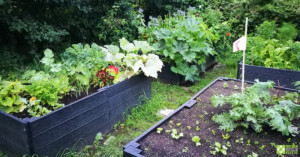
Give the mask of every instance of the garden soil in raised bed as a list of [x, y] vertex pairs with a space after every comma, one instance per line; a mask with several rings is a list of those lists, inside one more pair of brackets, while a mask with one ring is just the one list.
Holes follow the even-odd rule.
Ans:
[[[246, 156], [251, 154], [254, 152], [261, 156], [266, 156], [270, 157], [277, 156], [275, 147], [270, 144], [274, 143], [277, 145], [292, 145], [292, 142], [299, 146], [300, 137], [284, 136], [279, 132], [266, 128], [260, 133], [256, 133], [251, 127], [247, 129], [239, 127], [234, 132], [226, 132], [219, 129], [219, 125], [212, 121], [211, 119], [214, 114], [218, 114], [227, 111], [231, 108], [229, 104], [217, 108], [213, 107], [210, 100], [211, 96], [223, 94], [223, 95], [227, 96], [234, 92], [240, 92], [240, 90], [235, 90], [234, 85], [240, 86], [240, 82], [226, 81], [218, 81], [200, 95], [197, 99], [198, 103], [189, 109], [185, 108], [180, 111], [159, 127], [163, 128], [162, 133], [158, 134], [156, 130], [140, 141], [142, 154], [146, 156], [163, 156], [167, 157], [186, 156], [192, 157], [211, 156], [215, 156], [209, 153], [213, 149], [209, 147], [216, 142], [218, 142], [225, 145], [228, 140], [231, 144], [231, 148], [230, 146], [227, 151], [228, 156], [235, 157]], [[171, 134], [164, 131], [173, 129], [177, 129], [178, 133], [183, 132], [185, 136], [177, 140], [171, 138]], [[196, 147], [194, 142], [191, 141], [192, 137], [191, 135], [200, 137], [201, 146]], [[292, 122], [295, 126], [300, 126], [300, 119], [297, 119]], [[223, 139], [222, 134], [225, 135], [226, 133], [231, 137], [227, 140]], [[237, 144], [236, 140], [242, 138], [243, 138], [243, 143], [239, 142]], [[227, 88], [222, 87], [225, 82], [227, 82], [228, 86]], [[186, 146], [188, 148], [188, 152], [183, 152]], [[199, 126], [199, 131], [196, 131], [196, 126]], [[275, 95], [276, 90], [270, 91]], [[181, 125], [177, 127], [176, 123], [181, 123]], [[259, 144], [254, 144], [255, 140], [259, 142]], [[259, 148], [264, 145], [263, 151]], [[284, 91], [280, 91], [281, 95], [285, 93]], [[250, 145], [247, 145], [248, 140], [250, 140]], [[188, 130], [187, 125], [192, 128]], [[216, 131], [214, 136], [212, 130]], [[198, 121], [199, 125], [196, 125], [196, 121]], [[288, 138], [292, 139], [288, 142]], [[222, 156], [219, 152], [218, 156]], [[284, 155], [287, 156], [294, 156], [292, 155]], [[173, 124], [170, 123], [171, 120]], [[199, 117], [203, 116], [203, 118]]]

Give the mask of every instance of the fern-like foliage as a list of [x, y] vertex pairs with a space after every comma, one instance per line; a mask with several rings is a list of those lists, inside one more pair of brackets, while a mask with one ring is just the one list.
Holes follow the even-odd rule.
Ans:
[[292, 125], [291, 122], [294, 119], [300, 117], [300, 105], [296, 104], [297, 103], [298, 93], [288, 93], [284, 96], [280, 97], [272, 96], [269, 90], [274, 87], [274, 82], [261, 82], [257, 81], [255, 84], [245, 89], [244, 93], [234, 93], [230, 96], [226, 97], [222, 95], [218, 96], [216, 95], [210, 98], [214, 107], [221, 106], [225, 104], [232, 104], [232, 109], [227, 112], [218, 115], [214, 115], [212, 119], [220, 125], [220, 129], [228, 131], [232, 131], [239, 126], [247, 128], [250, 126], [257, 132], [261, 132], [264, 127], [268, 126], [272, 129], [280, 132], [286, 136], [293, 135], [298, 133], [298, 128]]

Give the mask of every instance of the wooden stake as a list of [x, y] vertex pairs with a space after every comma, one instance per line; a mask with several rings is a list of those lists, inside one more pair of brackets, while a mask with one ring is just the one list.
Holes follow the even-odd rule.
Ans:
[[245, 30], [245, 41], [246, 39], [245, 43], [246, 41], [245, 45], [245, 49], [243, 50], [243, 54], [242, 69], [242, 90], [241, 88], [243, 94], [244, 89], [244, 82], [245, 68], [245, 54], [247, 42], [247, 29], [248, 21], [248, 17], [246, 17]]

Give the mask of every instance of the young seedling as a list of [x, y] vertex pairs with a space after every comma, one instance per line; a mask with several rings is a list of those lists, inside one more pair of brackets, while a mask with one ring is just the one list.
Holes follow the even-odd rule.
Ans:
[[200, 124], [199, 123], [199, 121], [196, 121], [196, 125]]
[[171, 132], [171, 130], [167, 130], [164, 132], [169, 133]]
[[172, 135], [171, 133], [172, 138], [177, 139], [175, 140], [179, 139], [179, 138], [184, 136], [183, 133], [179, 133], [179, 135], [176, 129], [172, 129]]
[[249, 157], [258, 157], [258, 154], [254, 152], [251, 153], [253, 154], [246, 156]]
[[255, 141], [254, 144], [257, 145], [260, 143], [257, 141]]
[[204, 116], [205, 115], [200, 115], [199, 118], [203, 118]]
[[217, 155], [216, 154], [221, 152], [223, 155], [227, 155], [227, 147], [223, 145], [222, 145], [218, 142], [214, 142], [216, 143], [212, 146], [209, 147], [213, 148], [213, 150], [209, 152], [213, 155]]
[[164, 128], [157, 128], [157, 133], [160, 134], [163, 129]]
[[237, 90], [240, 88], [236, 85], [234, 85], [234, 89]]
[[227, 140], [226, 145], [227, 147], [231, 147], [231, 143], [228, 141]]
[[289, 138], [288, 137], [287, 142], [291, 142], [291, 138]]
[[184, 152], [188, 152], [188, 147], [186, 147], [181, 151]]
[[225, 83], [223, 83], [223, 87], [226, 88], [228, 87], [228, 85], [225, 81]]
[[194, 136], [193, 138], [192, 136], [192, 141], [197, 145], [195, 146], [200, 146], [201, 145], [199, 136]]
[[263, 146], [259, 147], [261, 151], [263, 151], [265, 147], [265, 145], [261, 145]]
[[252, 145], [250, 144], [250, 140], [247, 140], [247, 146], [248, 146]]
[[222, 134], [223, 139], [227, 140], [228, 139], [230, 138], [230, 134], [229, 136], [226, 132], [226, 135]]
[[243, 138], [241, 137], [240, 139], [236, 139], [235, 142], [238, 143], [243, 143]]
[[270, 145], [274, 147], [275, 149], [276, 147], [276, 143], [271, 142]]
[[215, 132], [212, 128], [212, 134], [215, 135]]
[[180, 123], [176, 123], [176, 127], [177, 125], [178, 127], [182, 124]]
[[196, 127], [196, 131], [199, 131], [200, 129], [197, 125]]
[[191, 128], [191, 126], [187, 126], [187, 129], [190, 130]]

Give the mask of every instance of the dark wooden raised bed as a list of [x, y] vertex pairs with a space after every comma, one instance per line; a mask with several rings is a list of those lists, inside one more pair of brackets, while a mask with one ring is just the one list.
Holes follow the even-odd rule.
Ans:
[[[161, 72], [159, 73], [158, 74], [158, 79], [163, 82], [165, 83], [172, 84], [186, 85], [190, 85], [194, 83], [187, 81], [185, 81], [185, 77], [182, 75], [174, 73], [171, 69], [171, 65], [169, 63], [165, 62], [164, 61], [164, 65]], [[214, 56], [209, 55], [206, 59], [206, 70], [210, 69], [213, 66], [217, 63]], [[160, 58], [163, 58], [163, 56], [160, 56]], [[200, 72], [199, 77], [201, 74]]]
[[145, 97], [151, 98], [151, 80], [143, 75], [139, 75], [110, 86], [99, 89], [97, 92], [87, 96], [39, 118], [34, 117], [32, 118], [19, 119], [9, 114], [0, 111], [0, 150], [4, 153], [10, 156], [21, 156], [25, 154], [37, 154], [40, 156], [55, 156], [58, 152], [62, 152], [66, 148], [81, 148], [94, 140], [96, 134], [100, 132], [103, 134], [108, 133], [118, 121], [122, 121], [124, 117], [123, 113], [130, 110], [133, 106], [143, 103]]
[[[295, 89], [295, 86], [293, 86], [293, 83], [300, 80], [300, 71], [296, 71], [280, 69], [270, 68], [258, 66], [250, 65], [245, 64], [245, 80], [250, 81], [254, 81], [255, 79], [259, 79], [259, 81], [267, 81], [269, 80], [274, 81], [278, 86], [278, 80], [281, 87], [282, 86], [283, 86], [287, 88]], [[241, 78], [242, 70], [242, 62], [238, 63], [237, 79], [239, 79]]]
[[[232, 108], [228, 105], [216, 108], [211, 106], [210, 97], [215, 94], [219, 95], [221, 94], [228, 95], [232, 92], [241, 92], [233, 86], [240, 86], [240, 80], [224, 78], [218, 78], [203, 89], [184, 104], [177, 109], [170, 115], [166, 117], [154, 125], [149, 129], [123, 147], [123, 156], [126, 157], [162, 156], [215, 156], [210, 154], [210, 146], [217, 141], [220, 143], [230, 141], [232, 146], [227, 150], [228, 156], [233, 156], [237, 157], [242, 156], [246, 156], [254, 152], [262, 156], [276, 156], [276, 148], [275, 148], [269, 144], [273, 142], [280, 145], [290, 145], [294, 142], [299, 143], [300, 139], [298, 136], [287, 141], [290, 137], [282, 136], [281, 133], [264, 128], [266, 132], [258, 133], [254, 132], [251, 127], [247, 129], [239, 128], [232, 132], [226, 132], [219, 129], [219, 125], [213, 122], [211, 119], [214, 114], [219, 114]], [[165, 130], [174, 128], [181, 131], [179, 132], [184, 132], [184, 137], [177, 140], [171, 138], [170, 134], [164, 132], [159, 134], [156, 132], [158, 127], [162, 127]], [[191, 139], [191, 134], [196, 135], [200, 137], [201, 146], [197, 147], [194, 144]], [[300, 120], [298, 119], [292, 123], [299, 127], [300, 125]], [[227, 133], [231, 136], [226, 140], [221, 137]], [[280, 89], [283, 94], [285, 92], [281, 90], [296, 92], [296, 90], [288, 89]], [[241, 138], [243, 136], [243, 142], [236, 143], [236, 140]], [[226, 89], [223, 86], [226, 81], [228, 85]], [[252, 82], [246, 81], [248, 87]], [[199, 131], [195, 130], [196, 126], [199, 126]], [[184, 152], [182, 151], [188, 147], [188, 151]], [[262, 151], [261, 149], [261, 145], [265, 145]], [[270, 92], [276, 92], [276, 88]], [[187, 125], [192, 128], [187, 129]], [[254, 144], [256, 140], [259, 144]], [[221, 154], [217, 154], [216, 156], [221, 156]], [[199, 120], [198, 124], [194, 123]], [[180, 126], [176, 125], [180, 122]]]

